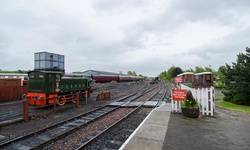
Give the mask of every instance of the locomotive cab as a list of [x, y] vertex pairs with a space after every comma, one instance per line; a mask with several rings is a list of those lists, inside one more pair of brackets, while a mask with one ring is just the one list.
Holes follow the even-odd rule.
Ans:
[[44, 94], [55, 93], [56, 91], [56, 89], [60, 88], [55, 86], [58, 84], [60, 84], [60, 81], [62, 74], [61, 72], [42, 71], [41, 71], [32, 71], [28, 73], [29, 77], [29, 92], [46, 93]]

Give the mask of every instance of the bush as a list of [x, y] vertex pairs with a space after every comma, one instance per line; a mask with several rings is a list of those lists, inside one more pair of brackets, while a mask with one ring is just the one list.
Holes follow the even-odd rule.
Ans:
[[225, 85], [221, 82], [215, 82], [215, 84], [214, 84], [216, 89], [224, 89], [225, 87]]
[[238, 94], [236, 94], [232, 100], [231, 102], [236, 103], [234, 104], [245, 105], [249, 105], [250, 104], [248, 100], [248, 96], [246, 94], [240, 93]]
[[233, 97], [228, 95], [224, 97], [223, 100], [226, 101], [231, 102], [231, 100]]

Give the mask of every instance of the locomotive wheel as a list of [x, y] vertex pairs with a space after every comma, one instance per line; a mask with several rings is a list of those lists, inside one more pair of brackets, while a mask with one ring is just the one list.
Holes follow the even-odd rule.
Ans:
[[58, 99], [58, 104], [59, 106], [63, 106], [66, 102], [66, 97], [64, 96], [61, 97], [60, 95]]

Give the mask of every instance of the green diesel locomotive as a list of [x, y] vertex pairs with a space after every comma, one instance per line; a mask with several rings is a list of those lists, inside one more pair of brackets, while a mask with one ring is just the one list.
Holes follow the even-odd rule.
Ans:
[[28, 72], [29, 80], [27, 99], [28, 100], [30, 105], [39, 106], [46, 106], [51, 105], [57, 102], [60, 106], [61, 105], [65, 104], [65, 102], [70, 100], [75, 101], [75, 96], [74, 96], [76, 92], [81, 92], [80, 97], [89, 97], [90, 93], [90, 85], [89, 80], [88, 78], [80, 77], [65, 77], [63, 76], [63, 72], [57, 71], [49, 71], [36, 70]]

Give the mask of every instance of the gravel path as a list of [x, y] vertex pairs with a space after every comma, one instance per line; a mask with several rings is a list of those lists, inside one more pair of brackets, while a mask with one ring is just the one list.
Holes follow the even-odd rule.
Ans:
[[180, 150], [187, 150], [191, 149], [204, 150], [250, 150], [250, 131], [249, 133], [250, 125], [250, 115], [242, 112], [229, 110], [217, 107], [216, 108], [215, 117], [204, 117], [196, 119], [184, 117], [179, 114], [171, 114], [169, 122], [169, 126], [167, 131], [163, 149]]

